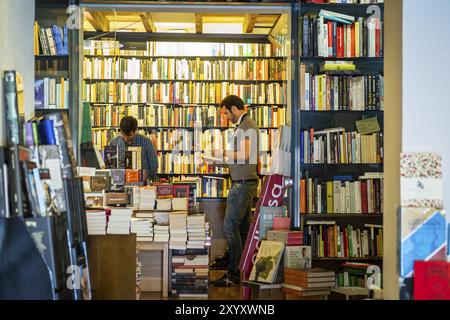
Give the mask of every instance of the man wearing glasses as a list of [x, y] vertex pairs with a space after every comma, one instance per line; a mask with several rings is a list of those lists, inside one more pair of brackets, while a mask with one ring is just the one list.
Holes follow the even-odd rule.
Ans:
[[109, 146], [117, 146], [118, 150], [119, 164], [124, 164], [125, 160], [125, 153], [128, 147], [141, 147], [142, 169], [145, 169], [147, 173], [147, 178], [154, 179], [156, 176], [158, 166], [157, 155], [154, 145], [150, 139], [140, 134], [137, 134], [138, 124], [137, 119], [131, 116], [128, 116], [121, 119], [120, 128], [121, 135], [113, 139], [109, 142]]

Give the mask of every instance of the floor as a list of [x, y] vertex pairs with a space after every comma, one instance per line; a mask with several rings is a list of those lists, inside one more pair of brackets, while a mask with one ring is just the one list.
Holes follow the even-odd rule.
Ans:
[[[241, 286], [227, 287], [215, 287], [211, 286], [209, 294], [209, 300], [241, 300]], [[163, 300], [160, 293], [147, 293], [141, 293], [140, 300]], [[215, 280], [223, 276], [226, 271], [216, 270], [210, 270], [210, 279]], [[180, 299], [178, 298], [174, 298], [169, 296], [169, 298], [164, 299]], [[194, 300], [192, 297], [188, 300]], [[196, 300], [201, 300], [200, 298]]]

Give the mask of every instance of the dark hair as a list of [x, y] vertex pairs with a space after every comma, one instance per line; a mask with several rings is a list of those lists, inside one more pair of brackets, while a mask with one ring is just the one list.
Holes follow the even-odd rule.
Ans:
[[222, 100], [220, 104], [220, 107], [224, 107], [230, 111], [231, 111], [232, 106], [234, 106], [238, 109], [240, 110], [244, 110], [244, 104], [243, 100], [239, 97], [234, 95], [229, 95]]
[[127, 116], [127, 117], [122, 118], [120, 124], [120, 131], [125, 134], [128, 135], [133, 131], [137, 130], [138, 124], [138, 123], [137, 119], [131, 116]]

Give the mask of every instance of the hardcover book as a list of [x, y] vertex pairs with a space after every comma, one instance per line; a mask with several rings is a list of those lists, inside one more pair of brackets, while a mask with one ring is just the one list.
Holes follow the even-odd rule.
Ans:
[[157, 185], [157, 198], [160, 199], [168, 199], [173, 198], [174, 192], [174, 186], [171, 184], [159, 184], [161, 185]]
[[176, 198], [189, 198], [189, 186], [185, 185], [173, 185], [173, 197]]
[[450, 300], [450, 263], [443, 261], [416, 261], [414, 265], [414, 300]]
[[117, 186], [123, 186], [125, 183], [125, 170], [123, 169], [111, 169], [110, 172], [112, 183]]
[[119, 168], [118, 153], [118, 146], [106, 146], [104, 150], [104, 162], [107, 169], [117, 169]]
[[35, 81], [35, 108], [38, 109], [43, 109], [44, 107], [44, 99], [45, 95], [44, 86], [44, 80], [40, 79], [39, 79]]
[[267, 241], [263, 240], [257, 254], [249, 279], [251, 281], [261, 282], [268, 283], [274, 283], [277, 276], [278, 270], [282, 255], [283, 255], [284, 245], [283, 243], [271, 241]]
[[406, 207], [423, 207], [443, 209], [443, 195], [442, 172], [442, 158], [439, 154], [433, 153], [403, 153], [401, 156], [400, 168], [401, 180], [401, 206]]
[[260, 239], [266, 239], [266, 236], [267, 230], [271, 230], [273, 225], [274, 219], [274, 217], [285, 217], [287, 213], [287, 211], [286, 207], [261, 207], [260, 212], [260, 218], [259, 235]]

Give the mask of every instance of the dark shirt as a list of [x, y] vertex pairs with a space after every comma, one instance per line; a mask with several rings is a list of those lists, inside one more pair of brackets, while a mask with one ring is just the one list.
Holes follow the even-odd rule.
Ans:
[[109, 142], [109, 146], [118, 146], [118, 151], [119, 163], [124, 163], [125, 153], [128, 147], [141, 147], [142, 169], [147, 169], [148, 177], [152, 179], [156, 177], [158, 166], [157, 153], [150, 139], [142, 135], [137, 134], [134, 139], [131, 145], [126, 144], [121, 136], [114, 138]]

